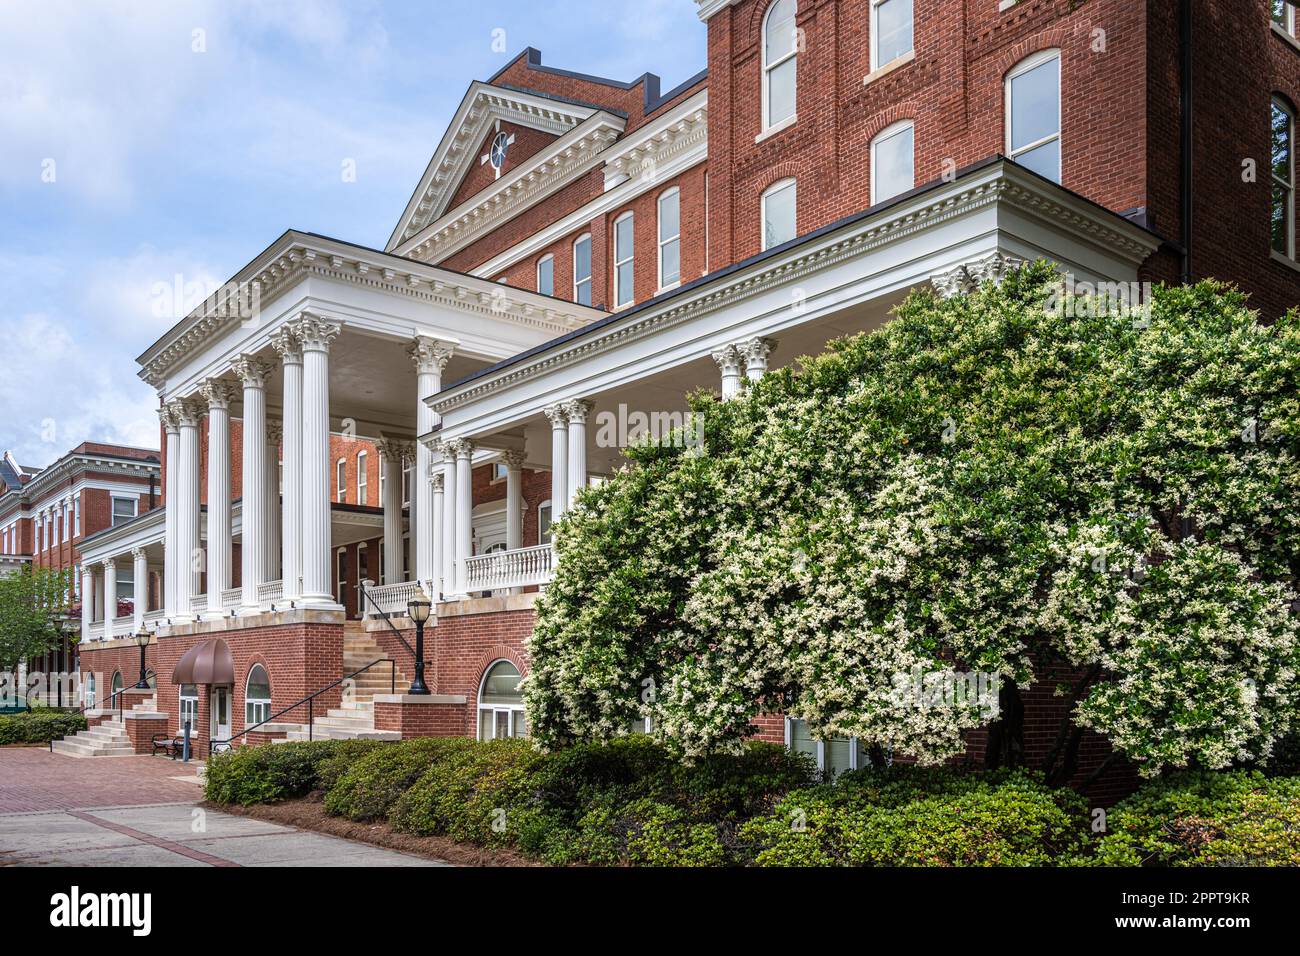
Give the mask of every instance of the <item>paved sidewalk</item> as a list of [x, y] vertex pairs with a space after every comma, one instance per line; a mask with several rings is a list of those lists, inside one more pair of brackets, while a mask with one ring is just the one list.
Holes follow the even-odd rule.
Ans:
[[0, 865], [87, 866], [438, 866], [447, 865], [371, 845], [199, 807], [202, 791], [191, 769], [162, 758], [138, 757], [72, 758], [43, 750], [4, 748], [0, 750]]

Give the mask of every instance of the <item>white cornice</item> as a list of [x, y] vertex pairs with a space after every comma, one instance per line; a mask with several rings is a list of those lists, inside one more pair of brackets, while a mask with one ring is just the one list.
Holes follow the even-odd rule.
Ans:
[[440, 262], [518, 215], [588, 172], [623, 131], [625, 120], [601, 111], [586, 119], [582, 124], [526, 160], [490, 188], [477, 194], [412, 234], [397, 247], [396, 253], [433, 263]]
[[451, 271], [420, 262], [318, 236], [290, 231], [139, 357], [141, 379], [160, 389], [169, 370], [250, 318], [244, 308], [251, 299], [259, 310], [304, 278], [313, 276], [337, 280], [474, 316], [504, 320], [559, 336], [606, 314], [601, 311]]
[[694, 151], [703, 146], [707, 157], [708, 113], [708, 91], [704, 89], [654, 121], [638, 129], [605, 154], [605, 189], [610, 190], [628, 178], [658, 179], [658, 167], [671, 163], [674, 158], [682, 154]]
[[500, 119], [560, 136], [567, 133], [596, 112], [595, 108], [575, 105], [528, 93], [496, 87], [477, 81], [471, 85], [424, 173], [386, 247], [390, 251], [409, 240], [446, 211], [457, 187], [478, 158], [475, 154], [490, 125]]
[[744, 301], [777, 287], [787, 286], [850, 259], [859, 258], [899, 240], [992, 205], [1003, 203], [1041, 218], [1059, 230], [1088, 241], [1136, 265], [1145, 260], [1160, 243], [1148, 232], [1117, 219], [1114, 215], [1003, 160], [871, 216], [854, 221], [781, 254], [767, 258], [656, 305], [630, 313], [626, 318], [539, 352], [535, 357], [509, 365], [497, 372], [449, 387], [428, 403], [440, 415], [573, 362], [663, 331]]
[[706, 22], [713, 16], [720, 11], [730, 5], [734, 5], [740, 0], [696, 0], [697, 6], [697, 14], [700, 20]]

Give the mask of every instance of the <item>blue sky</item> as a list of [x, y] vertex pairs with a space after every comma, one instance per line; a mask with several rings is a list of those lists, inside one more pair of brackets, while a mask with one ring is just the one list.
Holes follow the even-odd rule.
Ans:
[[[156, 395], [136, 377], [135, 358], [212, 287], [228, 278], [289, 226], [382, 248], [470, 80], [487, 78], [527, 45], [542, 50], [544, 64], [628, 80], [648, 70], [662, 75], [665, 90], [705, 67], [705, 31], [691, 0], [477, 0], [471, 3], [355, 0], [3, 0], [0, 4], [0, 450], [12, 448], [24, 464], [44, 466], [81, 441], [101, 439], [157, 447]], [[343, 181], [346, 160], [355, 161], [356, 182]]]

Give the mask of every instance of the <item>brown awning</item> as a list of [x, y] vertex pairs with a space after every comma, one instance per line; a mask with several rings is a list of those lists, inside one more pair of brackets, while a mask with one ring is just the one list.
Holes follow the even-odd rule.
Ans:
[[174, 670], [171, 681], [175, 684], [234, 685], [234, 665], [232, 653], [225, 641], [219, 638], [210, 638], [194, 646], [181, 657]]

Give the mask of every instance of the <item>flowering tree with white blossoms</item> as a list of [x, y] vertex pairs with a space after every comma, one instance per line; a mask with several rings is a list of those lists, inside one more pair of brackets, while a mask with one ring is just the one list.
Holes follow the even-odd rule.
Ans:
[[[647, 716], [655, 733], [690, 756], [738, 745], [765, 711], [798, 715], [817, 736], [850, 736], [933, 764], [963, 752], [966, 732], [989, 725], [988, 763], [1015, 763], [1022, 756], [1023, 691], [1049, 663], [1074, 673], [1069, 716], [1043, 767], [1060, 781], [1072, 778], [1082, 729], [1091, 727], [1146, 773], [1188, 765], [1218, 768], [1239, 760], [1263, 760], [1300, 717], [1300, 636], [1296, 600], [1300, 545], [1300, 313], [1262, 325], [1239, 294], [1215, 284], [1157, 290], [1143, 314], [1106, 299], [1059, 297], [1054, 270], [1040, 262], [967, 294], [942, 300], [926, 289], [912, 294], [885, 328], [835, 343], [828, 353], [769, 374], [733, 401], [693, 395], [691, 405], [704, 422], [702, 447], [641, 446], [612, 481], [588, 491], [556, 527], [557, 578], [540, 599], [525, 693], [530, 725], [543, 746], [614, 738]], [[905, 689], [910, 674], [996, 674], [1001, 708], [958, 697], [930, 707]]]

